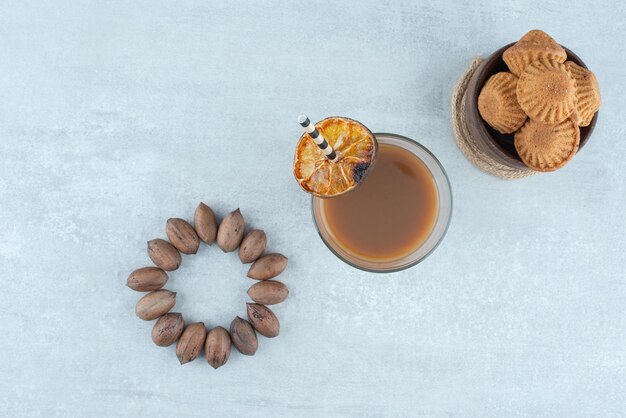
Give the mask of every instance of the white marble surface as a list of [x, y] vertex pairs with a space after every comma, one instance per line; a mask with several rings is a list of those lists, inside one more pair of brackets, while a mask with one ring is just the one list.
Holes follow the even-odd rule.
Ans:
[[[2, 281], [0, 296], [0, 415], [7, 416], [620, 416], [626, 409], [626, 256], [625, 69], [626, 7], [622, 2], [486, 0], [472, 2], [406, 1], [248, 1], [0, 1], [0, 270]], [[377, 131], [390, 131], [415, 138], [433, 151], [447, 168], [455, 198], [453, 221], [444, 243], [425, 263], [404, 272], [382, 276], [356, 271], [337, 260], [317, 238], [309, 212], [309, 197], [300, 191], [291, 174], [292, 151], [300, 130], [294, 119], [302, 111], [317, 119], [330, 115], [350, 115]], [[291, 287], [291, 299], [274, 309], [282, 321], [282, 334], [275, 340], [261, 339], [257, 356], [250, 358], [234, 353], [226, 366], [216, 372], [202, 361], [179, 367], [173, 348], [157, 348], [150, 340], [151, 325], [133, 315], [138, 294], [124, 287], [127, 273], [148, 263], [144, 242], [163, 235], [167, 217], [188, 217], [201, 199], [222, 214], [239, 206], [252, 225], [267, 230], [271, 248], [288, 254], [291, 264], [281, 279]], [[459, 152], [452, 137], [449, 109], [452, 86], [474, 54], [487, 54], [535, 27], [543, 28], [582, 57], [600, 79], [604, 101], [597, 130], [586, 148], [562, 171], [515, 182], [502, 181], [478, 172]], [[233, 316], [245, 314], [246, 289], [251, 284], [236, 257], [205, 246], [196, 257], [187, 257], [167, 286], [179, 294], [176, 310], [210, 325], [227, 325]]]

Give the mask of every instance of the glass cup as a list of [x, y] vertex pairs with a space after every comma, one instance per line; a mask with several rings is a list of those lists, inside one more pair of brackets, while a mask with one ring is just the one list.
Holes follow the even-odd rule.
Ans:
[[430, 172], [437, 192], [437, 213], [435, 223], [429, 236], [425, 241], [411, 252], [396, 259], [388, 259], [378, 260], [370, 258], [365, 258], [351, 252], [342, 246], [328, 227], [323, 208], [323, 199], [313, 196], [312, 201], [312, 210], [314, 222], [320, 236], [328, 248], [338, 257], [346, 263], [356, 268], [371, 272], [383, 273], [403, 270], [418, 264], [434, 251], [443, 238], [450, 222], [452, 211], [452, 195], [449, 180], [441, 164], [433, 154], [417, 142], [403, 136], [387, 133], [375, 133], [375, 137], [379, 143], [403, 148], [413, 154], [424, 163]]

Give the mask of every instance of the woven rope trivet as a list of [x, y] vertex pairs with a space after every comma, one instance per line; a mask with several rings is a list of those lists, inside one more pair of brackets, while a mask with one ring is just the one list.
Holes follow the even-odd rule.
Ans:
[[535, 174], [534, 170], [526, 169], [517, 169], [506, 166], [498, 162], [480, 150], [476, 143], [475, 139], [471, 136], [468, 128], [464, 110], [467, 87], [472, 76], [476, 70], [483, 61], [481, 57], [475, 57], [456, 85], [453, 92], [451, 108], [453, 128], [457, 144], [468, 160], [481, 170], [491, 175], [505, 179], [518, 179], [527, 177]]

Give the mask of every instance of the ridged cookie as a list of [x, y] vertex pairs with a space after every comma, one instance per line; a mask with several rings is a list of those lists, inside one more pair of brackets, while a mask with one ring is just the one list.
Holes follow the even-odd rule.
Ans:
[[589, 126], [595, 114], [601, 105], [601, 96], [598, 82], [594, 74], [590, 71], [580, 66], [573, 62], [569, 61], [564, 64], [574, 79], [576, 84], [576, 109], [573, 116], [579, 126]]
[[549, 124], [555, 124], [564, 120], [572, 114], [576, 106], [576, 83], [564, 64], [549, 60], [541, 59], [528, 66], [519, 79], [517, 86], [517, 98], [521, 107], [530, 118]]
[[566, 51], [551, 37], [546, 33], [540, 30], [532, 30], [527, 33], [515, 44], [506, 50], [503, 55], [503, 59], [513, 74], [519, 77], [530, 63], [541, 59], [552, 60], [562, 63], [566, 61], [567, 57]]
[[527, 117], [517, 101], [516, 89], [518, 78], [510, 72], [500, 72], [490, 77], [483, 87], [478, 98], [478, 109], [483, 119], [492, 127], [501, 133], [506, 134], [512, 133], [518, 130], [524, 123]]
[[578, 149], [580, 140], [580, 130], [577, 124], [570, 118], [555, 125], [549, 125], [530, 119], [515, 135], [514, 139], [515, 147], [524, 164], [534, 170], [546, 172], [556, 170], [562, 167], [573, 158]]

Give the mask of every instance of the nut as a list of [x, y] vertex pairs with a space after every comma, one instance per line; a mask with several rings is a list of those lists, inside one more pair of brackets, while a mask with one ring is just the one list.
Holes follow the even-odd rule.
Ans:
[[253, 327], [249, 322], [237, 316], [232, 322], [230, 328], [230, 332], [233, 345], [244, 355], [254, 355], [258, 348], [258, 340]]
[[211, 208], [205, 204], [201, 202], [195, 210], [194, 219], [194, 224], [197, 234], [201, 240], [210, 245], [216, 240], [218, 226], [215, 215]]
[[144, 296], [137, 302], [135, 311], [138, 317], [144, 320], [153, 320], [169, 312], [176, 303], [176, 293], [165, 289], [153, 291]]
[[250, 268], [247, 275], [250, 278], [258, 280], [264, 280], [273, 278], [283, 272], [287, 266], [288, 260], [284, 255], [277, 253], [273, 253], [264, 256], [255, 261]]
[[217, 219], [211, 208], [203, 203], [200, 202], [193, 217], [193, 225], [200, 239], [210, 245], [214, 243], [217, 236]]
[[289, 291], [286, 285], [281, 282], [272, 280], [265, 281], [262, 281], [251, 286], [247, 293], [251, 298], [255, 302], [266, 305], [271, 305], [281, 303], [288, 297]]
[[222, 221], [217, 232], [217, 245], [225, 252], [232, 252], [238, 247], [242, 240], [244, 232], [244, 219], [239, 209], [238, 209], [228, 214]]
[[255, 329], [262, 335], [269, 338], [279, 336], [280, 324], [274, 313], [264, 305], [255, 303], [247, 303], [247, 312], [250, 322]]
[[162, 288], [168, 280], [168, 274], [163, 270], [156, 267], [145, 267], [133, 271], [129, 276], [127, 280], [127, 286], [136, 291], [140, 291], [142, 292], [156, 290]]
[[266, 247], [267, 241], [266, 235], [263, 230], [255, 229], [247, 234], [241, 243], [239, 251], [239, 257], [242, 263], [246, 264], [254, 261], [262, 255]]
[[166, 224], [166, 233], [170, 242], [181, 252], [185, 254], [196, 254], [199, 246], [200, 240], [196, 232], [190, 224], [184, 220], [179, 218], [169, 218]]
[[181, 263], [181, 256], [178, 250], [171, 244], [169, 242], [162, 239], [155, 239], [148, 242], [148, 255], [155, 265], [166, 271], [172, 271], [177, 269]]
[[182, 335], [184, 324], [183, 316], [179, 313], [166, 313], [157, 320], [152, 330], [152, 339], [155, 344], [159, 346], [166, 347], [171, 345]]
[[218, 326], [210, 330], [207, 335], [205, 345], [205, 357], [208, 363], [215, 369], [219, 368], [227, 362], [231, 351], [231, 338], [227, 330], [220, 326]]
[[184, 330], [177, 343], [176, 352], [178, 358], [181, 365], [194, 360], [198, 357], [205, 343], [206, 335], [207, 335], [204, 323], [200, 322], [188, 325]]

